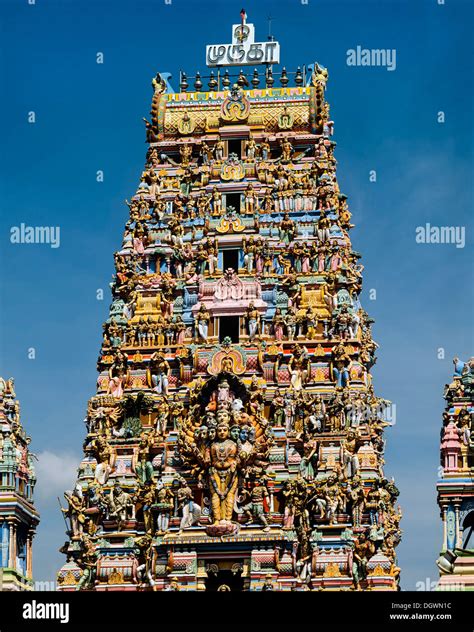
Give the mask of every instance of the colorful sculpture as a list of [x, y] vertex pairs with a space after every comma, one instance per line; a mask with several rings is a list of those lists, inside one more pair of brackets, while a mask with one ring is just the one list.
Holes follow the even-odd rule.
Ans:
[[446, 403], [441, 434], [440, 455], [440, 473], [437, 485], [438, 499], [443, 526], [443, 543], [440, 556], [436, 562], [441, 572], [437, 590], [474, 590], [474, 539], [472, 535], [474, 526], [474, 357], [465, 362], [456, 357], [453, 361], [454, 371], [452, 382], [446, 385], [444, 395]]
[[193, 94], [183, 74], [179, 96], [155, 82], [144, 177], [129, 204], [131, 212], [120, 251], [115, 256], [117, 273], [112, 284], [113, 301], [98, 364], [98, 389], [89, 406], [85, 456], [78, 475], [78, 494], [70, 515], [70, 544], [65, 548], [69, 561], [57, 577], [61, 589], [130, 590], [319, 590], [326, 589], [397, 590], [399, 573], [394, 548], [400, 539], [400, 511], [394, 508], [399, 490], [384, 477], [384, 408], [388, 403], [373, 394], [371, 372], [377, 346], [371, 335], [371, 321], [360, 305], [361, 268], [348, 236], [352, 226], [346, 198], [339, 190], [329, 109], [324, 94], [328, 73], [315, 63], [313, 73], [292, 88], [285, 70], [278, 89], [271, 68], [265, 71], [266, 90], [250, 89], [242, 72], [234, 85], [227, 74], [209, 79], [209, 92], [202, 91], [202, 77], [197, 77]]
[[20, 405], [16, 397], [13, 377], [5, 380], [0, 376], [0, 564], [1, 574], [0, 591], [28, 591], [34, 588], [32, 571], [32, 542], [40, 519], [33, 502], [33, 494], [36, 481], [34, 462], [35, 455], [29, 450], [30, 439], [26, 434], [20, 419]]

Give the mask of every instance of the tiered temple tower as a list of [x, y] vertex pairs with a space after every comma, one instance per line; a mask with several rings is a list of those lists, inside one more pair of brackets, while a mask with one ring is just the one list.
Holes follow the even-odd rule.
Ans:
[[[121, 248], [115, 255], [116, 273], [112, 286], [113, 300], [98, 363], [98, 389], [88, 404], [86, 440], [76, 488], [66, 493], [70, 540], [62, 548], [68, 560], [57, 576], [61, 589], [128, 590], [397, 590], [399, 571], [394, 550], [401, 535], [396, 486], [384, 476], [384, 412], [387, 402], [374, 395], [370, 370], [376, 359], [370, 318], [359, 303], [363, 271], [350, 241], [351, 215], [337, 182], [332, 123], [324, 93], [329, 73], [316, 63], [293, 72], [271, 70], [280, 55], [277, 41], [254, 42], [254, 27], [243, 18], [232, 30], [232, 44], [207, 47], [207, 64], [218, 68], [207, 77], [182, 74], [177, 94], [160, 73], [154, 78], [151, 120], [146, 122], [149, 146], [139, 188], [127, 203], [130, 211]], [[255, 65], [249, 76], [232, 66]]]
[[474, 590], [474, 538], [472, 534], [474, 525], [474, 357], [465, 363], [455, 357], [454, 364], [455, 372], [451, 383], [445, 387], [446, 410], [443, 415], [443, 427], [441, 433], [441, 471], [437, 486], [438, 502], [443, 522], [443, 542], [441, 555], [436, 562], [441, 572], [437, 590]]
[[33, 586], [32, 573], [32, 542], [39, 517], [33, 503], [33, 492], [36, 481], [32, 455], [29, 451], [30, 438], [26, 434], [20, 422], [20, 406], [15, 394], [13, 378], [6, 380], [0, 377], [0, 590], [5, 591], [31, 590]]

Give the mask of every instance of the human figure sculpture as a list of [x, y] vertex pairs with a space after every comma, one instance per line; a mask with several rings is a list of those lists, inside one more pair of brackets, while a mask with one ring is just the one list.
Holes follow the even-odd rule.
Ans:
[[152, 354], [150, 358], [148, 370], [149, 386], [157, 393], [161, 395], [167, 395], [168, 393], [170, 366], [162, 353], [157, 351]]
[[283, 314], [282, 316], [281, 308], [277, 307], [273, 318], [273, 331], [275, 338], [275, 340], [279, 341], [283, 341], [285, 320]]
[[291, 143], [288, 139], [287, 137], [280, 142], [281, 150], [281, 157], [283, 161], [288, 162], [291, 160], [291, 156], [293, 152], [293, 147]]
[[158, 534], [162, 534], [168, 531], [170, 516], [173, 509], [173, 503], [174, 495], [170, 488], [166, 487], [161, 479], [157, 485], [156, 498], [157, 502], [154, 508], [157, 512], [157, 528]]
[[207, 341], [209, 324], [210, 319], [210, 315], [204, 303], [201, 303], [200, 307], [195, 317], [197, 324], [197, 331], [198, 335], [202, 340]]
[[209, 482], [211, 493], [211, 502], [214, 524], [218, 524], [221, 520], [230, 521], [233, 513], [234, 503], [238, 482], [237, 470], [239, 462], [237, 444], [229, 437], [229, 417], [225, 410], [218, 416], [217, 435], [215, 440], [210, 446], [207, 457], [209, 464]]
[[193, 495], [191, 488], [189, 487], [184, 479], [180, 479], [180, 486], [176, 494], [178, 505], [182, 513], [182, 516], [180, 524], [179, 533], [182, 533], [183, 530], [191, 527], [199, 521], [201, 514], [201, 508], [198, 504], [194, 502]]
[[297, 344], [293, 348], [293, 352], [288, 364], [288, 368], [291, 378], [290, 380], [291, 388], [295, 390], [301, 390], [310, 376], [311, 369], [310, 362], [308, 358], [306, 350], [301, 345]]
[[260, 332], [260, 315], [258, 310], [252, 301], [248, 306], [246, 316], [250, 341], [253, 341]]
[[241, 496], [240, 501], [244, 503], [242, 508], [244, 517], [246, 518], [248, 522], [255, 522], [263, 525], [263, 532], [270, 531], [270, 527], [265, 514], [266, 512], [265, 506], [268, 505], [269, 499], [269, 494], [265, 484], [257, 483], [252, 489], [250, 493], [246, 490], [243, 490]]

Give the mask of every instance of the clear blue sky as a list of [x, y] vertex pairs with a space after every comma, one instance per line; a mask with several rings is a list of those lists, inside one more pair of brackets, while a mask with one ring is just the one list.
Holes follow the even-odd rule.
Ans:
[[[177, 85], [178, 70], [205, 71], [205, 44], [230, 42], [230, 24], [237, 22], [242, 3], [230, 1], [149, 0], [36, 0], [0, 0], [1, 130], [2, 143], [0, 205], [1, 375], [15, 377], [25, 426], [33, 438], [32, 449], [40, 455], [38, 497], [42, 519], [35, 545], [35, 575], [37, 580], [50, 580], [65, 558], [56, 551], [66, 537], [55, 497], [72, 484], [74, 469], [80, 458], [87, 398], [95, 392], [97, 354], [110, 301], [108, 287], [113, 271], [113, 252], [119, 247], [128, 209], [122, 201], [134, 193], [145, 159], [143, 116], [149, 116], [152, 77], [158, 70], [171, 72]], [[472, 313], [473, 304], [472, 259], [473, 162], [472, 3], [455, 0], [438, 1], [312, 0], [305, 6], [298, 0], [254, 0], [244, 3], [250, 21], [256, 24], [258, 39], [266, 38], [270, 13], [273, 33], [280, 42], [282, 62], [290, 69], [315, 60], [329, 69], [328, 98], [334, 123], [340, 187], [348, 196], [356, 227], [352, 233], [354, 248], [364, 255], [364, 306], [376, 320], [374, 335], [380, 346], [374, 377], [377, 392], [397, 404], [397, 424], [387, 432], [387, 475], [394, 476], [401, 490], [404, 538], [398, 550], [404, 589], [413, 589], [417, 582], [437, 578], [434, 562], [440, 548], [441, 530], [435, 497], [443, 385], [450, 379], [454, 354], [466, 359], [473, 352]], [[21, 224], [61, 227], [61, 247], [10, 244], [10, 227]], [[416, 244], [415, 228], [428, 222], [436, 226], [466, 226], [466, 246]], [[397, 70], [346, 65], [346, 50], [358, 47], [396, 49]], [[96, 170], [104, 170], [104, 183], [96, 182]], [[437, 112], [445, 111], [446, 123], [437, 123]], [[36, 112], [36, 124], [26, 121], [29, 111]], [[104, 53], [104, 65], [96, 64], [96, 52]], [[99, 287], [105, 290], [105, 300], [95, 300]], [[369, 182], [369, 170], [377, 171], [377, 182]], [[439, 347], [445, 348], [446, 360], [436, 357]], [[377, 299], [369, 300], [368, 289], [377, 289]], [[35, 348], [36, 359], [27, 359], [30, 347]]]

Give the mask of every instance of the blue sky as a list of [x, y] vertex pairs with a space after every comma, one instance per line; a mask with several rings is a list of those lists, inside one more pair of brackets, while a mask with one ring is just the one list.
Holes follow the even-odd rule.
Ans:
[[[56, 551], [66, 538], [56, 496], [71, 485], [81, 453], [87, 399], [94, 393], [102, 323], [107, 316], [114, 252], [119, 246], [128, 208], [122, 202], [136, 190], [146, 150], [142, 116], [149, 116], [152, 78], [157, 71], [170, 71], [177, 86], [178, 70], [205, 72], [205, 44], [230, 42], [230, 26], [239, 19], [241, 1], [165, 1], [45, 0], [0, 0], [1, 131], [0, 184], [0, 375], [15, 377], [25, 426], [33, 438], [32, 449], [40, 456], [37, 500], [42, 516], [34, 551], [36, 580], [51, 580], [64, 558]], [[396, 404], [397, 424], [387, 432], [386, 474], [394, 477], [401, 490], [404, 538], [398, 550], [404, 589], [437, 577], [434, 561], [440, 548], [441, 530], [435, 496], [443, 385], [450, 379], [454, 354], [465, 359], [473, 353], [472, 311], [473, 107], [472, 38], [473, 4], [459, 0], [399, 1], [282, 0], [255, 0], [244, 3], [250, 21], [256, 24], [257, 39], [264, 40], [268, 32], [268, 16], [272, 15], [272, 32], [281, 44], [281, 60], [289, 70], [316, 60], [330, 70], [327, 94], [334, 121], [339, 184], [348, 197], [356, 228], [352, 232], [353, 247], [364, 255], [364, 306], [376, 320], [373, 333], [380, 346], [374, 377], [376, 391]], [[10, 227], [22, 224], [61, 227], [61, 246], [10, 244]], [[415, 229], [428, 223], [434, 226], [465, 226], [466, 247], [415, 243]], [[396, 50], [396, 69], [347, 66], [347, 50], [358, 47]], [[96, 182], [96, 171], [104, 170], [104, 182]], [[437, 123], [438, 111], [445, 112], [445, 124]], [[37, 122], [28, 124], [28, 112], [34, 111]], [[104, 64], [96, 64], [96, 53], [104, 53]], [[376, 170], [377, 182], [369, 182], [369, 171]], [[97, 289], [104, 289], [104, 301], [96, 300]], [[376, 300], [369, 300], [368, 289], [376, 289]], [[438, 359], [438, 348], [445, 349], [445, 359]], [[35, 349], [35, 359], [28, 359], [29, 348]]]

